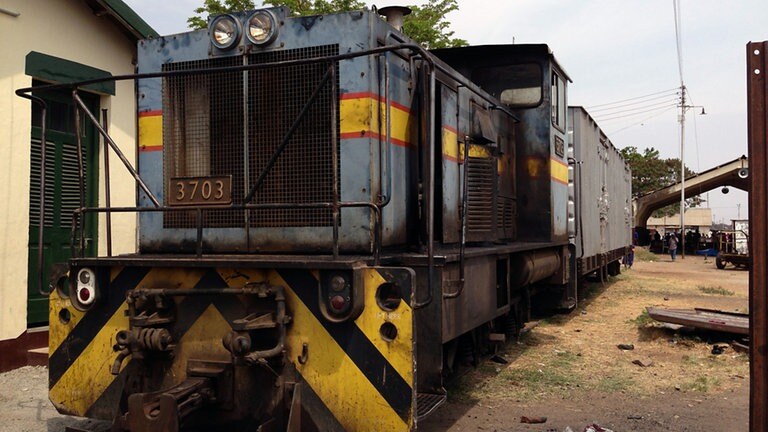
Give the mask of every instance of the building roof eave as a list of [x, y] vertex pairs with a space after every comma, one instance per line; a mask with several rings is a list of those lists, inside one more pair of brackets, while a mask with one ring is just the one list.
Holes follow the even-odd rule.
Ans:
[[134, 41], [151, 38], [159, 37], [159, 34], [122, 0], [85, 0], [86, 4], [93, 9], [96, 16], [105, 16], [111, 20], [128, 37]]

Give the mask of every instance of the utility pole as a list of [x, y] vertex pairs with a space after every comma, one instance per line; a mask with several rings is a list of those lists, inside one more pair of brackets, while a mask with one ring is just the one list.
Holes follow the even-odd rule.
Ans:
[[685, 119], [686, 111], [691, 108], [702, 108], [701, 114], [703, 115], [707, 114], [702, 106], [690, 105], [686, 105], [686, 93], [687, 89], [681, 79], [681, 90], [680, 109], [681, 109], [679, 117], [680, 127], [680, 177], [681, 189], [680, 212], [680, 237], [679, 241], [682, 248], [681, 253], [681, 258], [685, 259], [685, 174], [684, 150], [685, 146]]
[[685, 127], [686, 99], [686, 88], [681, 79], [681, 104], [680, 102], [681, 113], [679, 118], [680, 126], [680, 144], [681, 180], [680, 221], [680, 231], [681, 259], [685, 259], [685, 177], [684, 148]]

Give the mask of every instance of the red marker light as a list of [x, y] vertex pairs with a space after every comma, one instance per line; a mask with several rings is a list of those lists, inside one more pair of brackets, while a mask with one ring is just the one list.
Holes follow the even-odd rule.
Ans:
[[333, 311], [339, 312], [343, 310], [346, 306], [347, 303], [343, 296], [338, 295], [331, 297], [330, 301], [331, 307], [335, 310]]
[[89, 301], [91, 297], [91, 293], [89, 289], [87, 288], [83, 288], [78, 291], [78, 295], [79, 299], [82, 303], [87, 304]]

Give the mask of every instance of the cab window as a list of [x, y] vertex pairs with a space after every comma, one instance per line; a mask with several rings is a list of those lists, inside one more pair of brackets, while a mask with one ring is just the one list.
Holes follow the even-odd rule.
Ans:
[[472, 74], [472, 79], [506, 105], [513, 108], [532, 107], [539, 105], [542, 99], [542, 70], [539, 64], [532, 63], [517, 64], [475, 69]]
[[565, 82], [559, 74], [553, 71], [551, 77], [551, 97], [552, 101], [551, 108], [551, 116], [553, 125], [562, 131], [565, 129], [566, 104], [565, 97]]

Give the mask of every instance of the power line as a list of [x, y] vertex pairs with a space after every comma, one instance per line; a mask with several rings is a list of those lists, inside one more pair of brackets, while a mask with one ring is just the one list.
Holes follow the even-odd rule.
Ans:
[[608, 135], [614, 136], [623, 131], [631, 128], [635, 126], [640, 125], [647, 121], [651, 119], [659, 116], [668, 112], [673, 108], [676, 108], [676, 105], [647, 117], [635, 123], [622, 128], [615, 131], [609, 132]]
[[677, 103], [669, 104], [668, 105], [642, 111], [638, 111], [630, 114], [625, 114], [613, 117], [598, 119], [602, 122], [610, 121], [623, 118], [632, 117], [642, 114], [656, 111], [661, 110], [666, 108], [677, 107]]
[[674, 88], [665, 90], [641, 96], [634, 97], [616, 101], [607, 103], [599, 104], [594, 105], [585, 107], [592, 111], [594, 108], [617, 104], [629, 101], [645, 98], [652, 96], [659, 95], [665, 93], [675, 92], [679, 91], [679, 86]]
[[673, 0], [673, 4], [675, 24], [675, 32], [677, 52], [678, 64], [680, 78], [681, 88], [684, 88], [682, 51], [681, 29], [682, 25], [681, 21], [680, 4], [679, 0]]
[[[696, 116], [694, 113], [693, 117], [694, 129], [694, 141], [696, 152], [696, 166], [697, 172], [700, 171], [700, 163], [699, 156], [700, 152], [699, 149], [698, 134]], [[688, 95], [691, 105], [695, 105], [690, 94]], [[703, 114], [703, 107], [702, 112]]]
[[637, 107], [621, 110], [617, 110], [609, 112], [602, 114], [592, 115], [598, 119], [600, 118], [611, 117], [617, 114], [632, 112], [638, 112], [640, 113], [647, 112], [647, 109], [661, 106], [665, 106], [671, 103], [677, 104], [677, 98], [671, 99], [667, 98], [666, 100], [660, 102], [656, 102], [651, 104], [638, 106]]
[[618, 104], [613, 106], [601, 108], [594, 109], [590, 108], [590, 112], [594, 113], [602, 111], [607, 111], [619, 108], [641, 104], [655, 100], [667, 98], [674, 96], [675, 98], [679, 97], [676, 91], [674, 93], [670, 93], [662, 94], [652, 97], [648, 97], [647, 99], [640, 100], [633, 102], [622, 104]]

